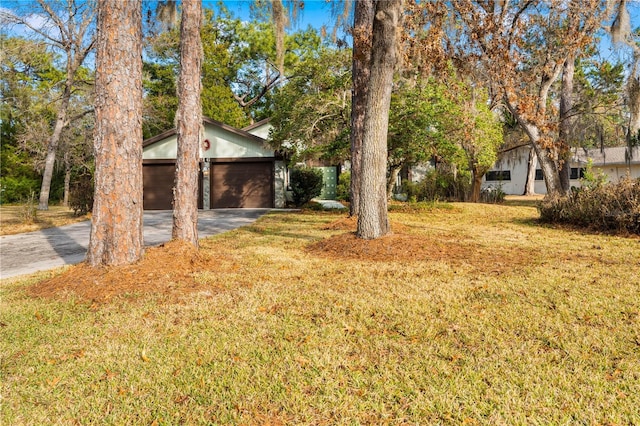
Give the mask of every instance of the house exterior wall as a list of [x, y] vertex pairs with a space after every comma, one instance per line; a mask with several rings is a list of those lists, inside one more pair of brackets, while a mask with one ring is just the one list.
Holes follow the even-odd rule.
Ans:
[[206, 126], [205, 131], [205, 140], [210, 141], [210, 148], [205, 150], [203, 145], [201, 148], [201, 158], [239, 158], [274, 157], [274, 151], [261, 142], [255, 140], [251, 140], [241, 136], [213, 126]]
[[143, 160], [171, 159], [177, 159], [177, 135], [172, 135], [167, 138], [152, 145], [143, 148]]
[[[523, 195], [528, 169], [529, 147], [522, 147], [508, 152], [494, 164], [491, 171], [510, 172], [510, 179], [496, 180], [487, 180], [487, 176], [483, 177], [483, 188], [500, 186], [507, 195]], [[595, 158], [592, 170], [596, 174], [600, 173], [604, 174], [609, 182], [616, 182], [628, 175], [632, 178], [640, 178], [640, 159], [636, 153], [630, 165], [624, 164], [624, 161], [617, 162], [620, 155], [617, 151], [625, 148], [608, 148], [612, 159], [612, 153], [617, 155], [615, 162], [608, 163], [600, 158]], [[596, 153], [576, 151], [570, 167], [575, 168], [585, 168], [591, 153], [596, 156]], [[534, 189], [536, 194], [546, 194], [547, 192], [544, 180], [535, 180]], [[571, 179], [570, 184], [574, 187], [581, 187], [581, 179]], [[535, 168], [539, 169], [537, 157], [534, 161]]]
[[271, 130], [273, 126], [267, 122], [257, 127], [246, 129], [247, 132], [262, 138], [266, 140], [268, 139], [270, 131]]

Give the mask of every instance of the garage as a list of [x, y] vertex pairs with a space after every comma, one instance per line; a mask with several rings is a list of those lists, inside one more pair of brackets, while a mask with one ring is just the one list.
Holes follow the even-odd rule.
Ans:
[[[282, 154], [270, 147], [265, 137], [269, 134], [270, 126], [267, 119], [242, 129], [238, 129], [205, 117], [203, 121], [204, 133], [198, 154], [200, 163], [198, 201], [198, 208], [282, 208], [285, 204], [285, 195], [286, 167]], [[143, 141], [143, 162], [144, 210], [171, 210], [177, 153], [177, 133], [175, 128]]]
[[240, 161], [236, 162], [216, 162], [211, 165], [211, 208], [273, 208], [274, 192], [274, 172], [273, 161], [249, 162]]
[[172, 200], [173, 194], [172, 189], [174, 185], [175, 171], [175, 162], [171, 161], [169, 162], [147, 162], [143, 163], [143, 205], [145, 210], [172, 210]]

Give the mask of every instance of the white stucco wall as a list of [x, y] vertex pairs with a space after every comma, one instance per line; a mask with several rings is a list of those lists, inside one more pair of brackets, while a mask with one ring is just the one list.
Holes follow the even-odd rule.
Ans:
[[[524, 188], [526, 181], [529, 153], [529, 147], [524, 147], [510, 151], [506, 154], [493, 166], [491, 170], [496, 171], [505, 171], [509, 170], [511, 173], [511, 180], [507, 181], [488, 181], [483, 177], [483, 188], [491, 186], [495, 187], [500, 186], [505, 193], [511, 195], [520, 195], [524, 193]], [[596, 173], [601, 172], [608, 177], [608, 181], [616, 182], [628, 174], [633, 178], [640, 178], [640, 163], [628, 165], [616, 164], [599, 166], [594, 164], [593, 171]], [[534, 184], [535, 193], [540, 194], [546, 194], [547, 192], [544, 180], [536, 180]], [[572, 179], [570, 182], [571, 186], [580, 187], [581, 183], [579, 179]], [[572, 163], [571, 168], [585, 168], [585, 163]], [[538, 167], [537, 157], [534, 161], [537, 170]]]
[[274, 150], [269, 148], [266, 144], [258, 141], [249, 139], [240, 135], [212, 126], [206, 126], [205, 131], [205, 139], [210, 141], [210, 147], [207, 151], [203, 149], [201, 154], [202, 158], [231, 158], [274, 157]]
[[172, 135], [166, 139], [153, 144], [143, 148], [143, 160], [158, 159], [177, 159], [177, 135]]
[[273, 126], [269, 123], [264, 123], [264, 124], [255, 128], [248, 130], [247, 131], [247, 132], [260, 137], [266, 140], [269, 136], [269, 133]]

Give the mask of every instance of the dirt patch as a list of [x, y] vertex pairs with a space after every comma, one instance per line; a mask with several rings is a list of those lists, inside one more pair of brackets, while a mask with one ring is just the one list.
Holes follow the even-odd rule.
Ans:
[[[357, 216], [347, 216], [334, 221], [322, 227], [323, 230], [344, 231], [351, 231], [355, 232], [357, 228]], [[399, 232], [404, 233], [409, 229], [407, 226], [400, 223], [395, 222], [391, 222], [391, 228], [393, 232]]]
[[49, 280], [43, 281], [29, 288], [30, 295], [38, 297], [59, 298], [64, 295], [100, 302], [105, 302], [113, 298], [129, 294], [151, 294], [178, 298], [188, 293], [217, 290], [210, 285], [204, 286], [196, 281], [195, 277], [198, 272], [220, 270], [227, 259], [197, 250], [187, 243], [176, 241], [172, 241], [161, 246], [148, 248], [143, 259], [135, 264], [116, 267], [93, 268], [84, 263], [72, 267]]
[[350, 232], [333, 236], [312, 244], [306, 249], [312, 254], [323, 257], [338, 259], [351, 259], [365, 261], [396, 262], [430, 261], [442, 261], [454, 264], [467, 264], [483, 272], [490, 272], [501, 273], [529, 263], [535, 254], [527, 250], [517, 247], [502, 248], [493, 246], [487, 247], [471, 242], [461, 241], [454, 236], [430, 235], [432, 236], [408, 234], [401, 232], [396, 232], [374, 240], [364, 240], [356, 237], [355, 233]]

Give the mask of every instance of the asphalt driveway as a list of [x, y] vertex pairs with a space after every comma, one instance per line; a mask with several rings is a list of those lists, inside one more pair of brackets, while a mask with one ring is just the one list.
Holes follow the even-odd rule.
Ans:
[[[85, 258], [88, 246], [90, 231], [90, 220], [65, 226], [16, 235], [0, 236], [0, 278], [8, 278], [54, 268], [60, 266], [82, 262]], [[259, 217], [269, 211], [269, 209], [217, 209], [217, 210], [199, 210], [198, 229], [200, 238], [220, 233], [253, 223]], [[154, 246], [171, 240], [172, 216], [172, 211], [145, 211], [144, 216], [144, 236], [145, 246]]]

